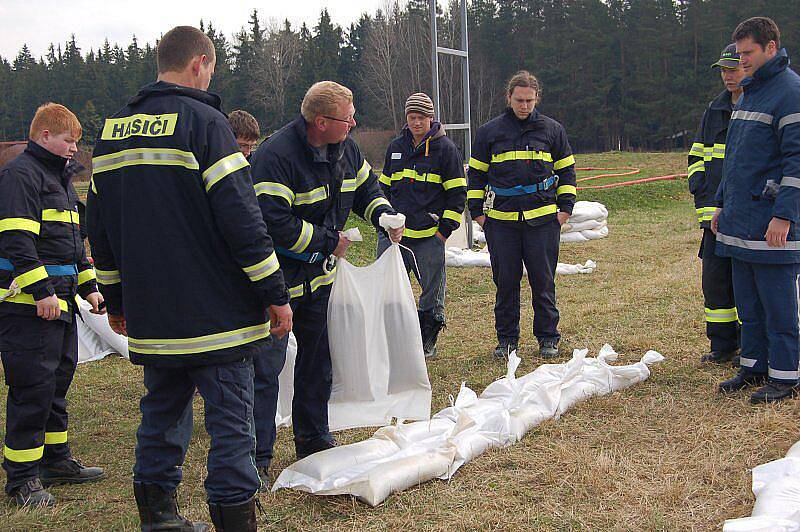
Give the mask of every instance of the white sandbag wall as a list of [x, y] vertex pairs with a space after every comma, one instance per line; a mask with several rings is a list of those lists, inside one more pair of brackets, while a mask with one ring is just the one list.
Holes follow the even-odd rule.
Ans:
[[452, 406], [441, 411], [430, 420], [382, 427], [367, 440], [317, 453], [295, 463], [284, 470], [275, 482], [273, 489], [290, 488], [321, 495], [350, 494], [373, 506], [380, 503], [393, 493], [436, 478], [448, 479], [463, 465], [491, 447], [503, 447], [517, 442], [531, 429], [546, 419], [556, 418], [577, 402], [594, 395], [601, 395], [630, 386], [650, 377], [649, 365], [664, 360], [658, 352], [648, 351], [638, 363], [625, 366], [610, 366], [618, 355], [606, 344], [596, 358], [586, 358], [587, 350], [575, 350], [571, 361], [561, 364], [545, 364], [519, 379], [515, 376], [520, 360], [514, 352], [509, 360], [506, 376], [489, 385], [480, 396], [463, 384]]
[[751, 517], [727, 520], [724, 524], [723, 532], [800, 532], [800, 440], [790, 448], [785, 457], [756, 467], [752, 471], [752, 490], [756, 498]]
[[[445, 254], [445, 261], [447, 266], [458, 267], [491, 267], [488, 248], [484, 248], [479, 251], [451, 247], [446, 249]], [[589, 259], [583, 264], [571, 264], [557, 263], [556, 273], [562, 275], [593, 273], [598, 266], [593, 260]]]
[[561, 228], [561, 242], [584, 242], [591, 240], [607, 237], [609, 232], [607, 223], [608, 211], [602, 203], [586, 201], [578, 201], [575, 205], [572, 214], [569, 219]]

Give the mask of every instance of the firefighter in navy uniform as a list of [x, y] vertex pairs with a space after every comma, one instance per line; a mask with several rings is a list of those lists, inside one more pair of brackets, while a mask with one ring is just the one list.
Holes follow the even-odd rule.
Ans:
[[86, 482], [103, 477], [103, 469], [83, 466], [71, 456], [68, 440], [68, 417], [65, 398], [77, 365], [76, 292], [92, 304], [92, 312], [101, 313], [102, 296], [97, 292], [94, 270], [87, 259], [78, 223], [77, 195], [70, 181], [81, 165], [71, 159], [77, 151], [76, 143], [81, 138], [81, 127], [75, 115], [61, 105], [48, 103], [38, 109], [30, 127], [30, 140], [24, 152], [0, 169], [0, 299], [0, 349], [8, 392], [3, 469], [7, 472], [6, 492], [16, 504], [23, 506], [52, 506], [56, 500], [43, 488], [53, 484]]
[[[355, 124], [352, 91], [332, 81], [320, 81], [308, 89], [301, 106], [301, 115], [275, 133], [258, 148], [252, 159], [254, 184], [263, 216], [270, 228], [291, 297], [297, 346], [292, 413], [295, 448], [298, 459], [337, 445], [328, 427], [328, 405], [332, 381], [327, 329], [327, 306], [334, 275], [330, 257], [343, 257], [350, 243], [342, 232], [351, 210], [377, 228], [380, 215], [396, 213], [381, 192], [377, 178], [348, 132]], [[257, 445], [256, 462], [266, 489], [275, 436], [275, 418], [278, 395], [278, 376], [285, 362], [287, 339], [274, 338], [270, 354], [257, 359], [255, 380]], [[401, 239], [403, 227], [391, 232], [389, 236], [396, 242]]]
[[115, 116], [106, 120], [93, 154], [93, 175], [87, 205], [88, 231], [100, 287], [108, 303], [109, 323], [116, 332], [128, 335], [131, 362], [143, 365], [146, 394], [141, 400], [142, 419], [137, 434], [134, 492], [143, 530], [208, 530], [207, 524], [191, 522], [178, 514], [175, 496], [192, 430], [192, 400], [196, 389], [204, 399], [205, 425], [211, 439], [205, 485], [211, 517], [217, 530], [256, 531], [255, 496], [261, 484], [254, 462], [255, 442], [253, 415], [253, 359], [265, 352], [270, 332], [284, 337], [292, 327], [288, 294], [271, 241], [257, 205], [247, 162], [238, 147], [217, 95], [206, 93], [215, 65], [214, 45], [201, 30], [181, 25], [164, 34], [157, 48], [158, 81], [145, 87]]
[[[401, 249], [407, 270], [414, 271], [422, 288], [418, 309], [425, 358], [435, 357], [438, 334], [445, 324], [444, 308], [446, 281], [445, 256], [445, 242], [452, 232], [460, 226], [466, 198], [466, 180], [464, 176], [463, 160], [454, 143], [447, 137], [441, 124], [434, 120], [434, 108], [432, 100], [425, 93], [415, 93], [408, 98], [405, 107], [407, 122], [398, 138], [394, 139], [387, 149], [383, 171], [379, 179], [387, 197], [394, 207], [406, 216], [406, 226], [402, 243], [414, 253]], [[377, 255], [381, 255], [391, 243], [379, 232]]]
[[716, 206], [715, 196], [721, 180], [725, 151], [725, 141], [733, 107], [742, 95], [742, 88], [738, 85], [745, 78], [734, 43], [723, 48], [719, 60], [711, 66], [719, 68], [725, 90], [712, 101], [704, 112], [696, 137], [688, 156], [688, 169], [689, 189], [693, 196], [699, 223], [703, 231], [699, 255], [702, 261], [702, 286], [705, 303], [706, 333], [711, 345], [710, 353], [701, 356], [701, 362], [738, 364], [739, 336], [739, 325], [733, 290], [730, 258], [718, 256], [715, 251], [716, 239], [710, 225]]
[[561, 225], [567, 221], [572, 212], [576, 196], [576, 180], [572, 153], [563, 125], [535, 110], [540, 94], [538, 79], [526, 71], [520, 71], [510, 79], [507, 91], [508, 107], [504, 113], [480, 127], [477, 132], [469, 165], [468, 206], [471, 215], [484, 229], [490, 254], [493, 278], [496, 285], [495, 324], [498, 340], [494, 355], [499, 358], [505, 357], [519, 345], [520, 283], [524, 263], [531, 286], [534, 312], [533, 332], [539, 344], [539, 355], [544, 358], [557, 357], [560, 335], [557, 329], [559, 315], [556, 305], [554, 277], [558, 258]]

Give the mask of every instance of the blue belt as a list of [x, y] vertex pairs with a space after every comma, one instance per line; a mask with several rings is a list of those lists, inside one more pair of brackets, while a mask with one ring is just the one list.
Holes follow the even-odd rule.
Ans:
[[326, 256], [319, 252], [309, 253], [297, 253], [281, 247], [275, 247], [275, 251], [276, 253], [302, 262], [313, 263], [321, 262], [326, 260]]
[[[50, 276], [69, 276], [78, 275], [77, 266], [73, 263], [68, 265], [45, 265], [45, 269]], [[0, 258], [0, 270], [14, 271], [14, 268], [12, 264], [8, 259]]]
[[554, 175], [541, 182], [530, 185], [518, 185], [514, 187], [506, 188], [499, 188], [489, 184], [489, 189], [494, 192], [498, 196], [518, 196], [532, 194], [539, 191], [543, 191], [549, 189], [558, 181], [558, 175]]

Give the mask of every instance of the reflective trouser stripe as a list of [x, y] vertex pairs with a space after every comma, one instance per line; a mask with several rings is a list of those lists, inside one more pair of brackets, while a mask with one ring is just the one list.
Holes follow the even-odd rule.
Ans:
[[191, 338], [165, 339], [137, 339], [129, 337], [128, 341], [129, 349], [137, 353], [163, 355], [180, 355], [202, 353], [235, 347], [265, 338], [269, 335], [269, 322], [236, 330]]
[[710, 309], [706, 307], [705, 310], [706, 321], [710, 323], [725, 323], [738, 321], [738, 314], [736, 308], [722, 309]]
[[68, 434], [66, 430], [62, 432], [45, 432], [45, 445], [49, 445], [62, 444], [67, 443], [68, 439]]
[[755, 367], [758, 361], [755, 359], [751, 359], [743, 357], [740, 357], [740, 365], [744, 367], [748, 367], [750, 368]]
[[44, 445], [31, 449], [16, 450], [12, 449], [7, 446], [4, 446], [4, 456], [6, 460], [14, 462], [30, 462], [39, 460], [43, 457]]
[[768, 369], [768, 376], [771, 378], [784, 380], [797, 381], [800, 377], [800, 371], [796, 370], [777, 370], [770, 367]]

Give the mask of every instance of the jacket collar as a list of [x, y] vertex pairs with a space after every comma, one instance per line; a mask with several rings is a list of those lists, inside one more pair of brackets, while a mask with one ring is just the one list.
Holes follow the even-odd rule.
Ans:
[[520, 120], [516, 115], [510, 106], [505, 109], [505, 116], [517, 124], [524, 128], [529, 126], [535, 122], [539, 119], [540, 114], [537, 108], [534, 108], [530, 115], [524, 120]]
[[169, 95], [184, 96], [192, 98], [215, 108], [221, 111], [221, 100], [218, 95], [205, 91], [162, 81], [158, 81], [144, 86], [140, 90], [130, 101], [128, 105], [133, 105], [138, 103], [149, 97]]
[[29, 140], [25, 151], [49, 168], [58, 172], [60, 176], [65, 169], [69, 160], [69, 159], [54, 154], [34, 141], [33, 140]]
[[431, 129], [427, 132], [421, 140], [418, 146], [414, 147], [414, 141], [413, 136], [407, 124], [403, 126], [401, 133], [411, 147], [414, 151], [422, 146], [429, 141], [432, 143], [446, 135], [445, 129], [442, 127], [441, 123], [437, 121], [433, 121], [431, 125]]
[[732, 102], [731, 93], [727, 90], [723, 90], [709, 105], [709, 109], [713, 110], [730, 111], [732, 108]]
[[[344, 142], [328, 145], [328, 159], [322, 158], [320, 151], [311, 146], [308, 141], [307, 126], [305, 119], [302, 115], [298, 115], [291, 124], [299, 142], [303, 145], [308, 154], [312, 155], [314, 163], [328, 163], [332, 160], [337, 161], [341, 159], [344, 153]], [[335, 155], [331, 160], [331, 154]]]
[[746, 87], [754, 83], [762, 83], [781, 73], [788, 68], [790, 61], [785, 48], [779, 51], [776, 56], [769, 60], [756, 71], [753, 76], [745, 79], [741, 83], [741, 87]]

